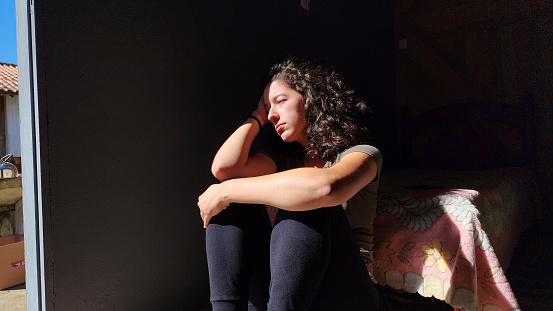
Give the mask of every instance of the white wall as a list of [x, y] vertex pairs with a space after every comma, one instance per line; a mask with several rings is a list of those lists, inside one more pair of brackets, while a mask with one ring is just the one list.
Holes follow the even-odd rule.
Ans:
[[5, 96], [6, 102], [5, 108], [6, 112], [6, 154], [12, 154], [16, 157], [21, 157], [20, 130], [19, 103], [19, 95], [14, 96]]

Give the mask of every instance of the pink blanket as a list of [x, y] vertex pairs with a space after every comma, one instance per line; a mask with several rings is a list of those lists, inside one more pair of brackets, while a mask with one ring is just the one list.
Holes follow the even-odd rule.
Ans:
[[[508, 264], [519, 234], [527, 222], [520, 215], [522, 197], [512, 197], [524, 189], [518, 190], [517, 178], [506, 178], [508, 184], [497, 181], [510, 174], [488, 174], [485, 178], [494, 178], [492, 186], [486, 181], [469, 181], [471, 189], [457, 189], [446, 187], [459, 183], [458, 177], [442, 172], [440, 178], [450, 181], [432, 180], [431, 176], [420, 176], [420, 172], [408, 171], [388, 179], [383, 178], [379, 200], [379, 213], [375, 221], [375, 235], [373, 275], [375, 282], [427, 297], [433, 296], [457, 308], [468, 310], [519, 310], [519, 305], [504, 272]], [[423, 186], [411, 188], [407, 184]], [[501, 247], [496, 252], [495, 246]]]

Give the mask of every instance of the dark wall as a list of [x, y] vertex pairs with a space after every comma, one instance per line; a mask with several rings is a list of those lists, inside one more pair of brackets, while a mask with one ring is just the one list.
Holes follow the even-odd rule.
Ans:
[[198, 195], [214, 180], [209, 170], [212, 157], [224, 138], [255, 108], [259, 97], [259, 79], [266, 68], [276, 60], [287, 56], [306, 57], [334, 66], [372, 107], [378, 117], [376, 134], [384, 153], [394, 148], [384, 134], [393, 132], [393, 74], [391, 6], [363, 1], [312, 1], [310, 12], [301, 8], [300, 1], [84, 1], [52, 0], [35, 3], [37, 68], [42, 174], [42, 193], [48, 306], [58, 310], [199, 310], [208, 305], [208, 289], [203, 230], [196, 203]]

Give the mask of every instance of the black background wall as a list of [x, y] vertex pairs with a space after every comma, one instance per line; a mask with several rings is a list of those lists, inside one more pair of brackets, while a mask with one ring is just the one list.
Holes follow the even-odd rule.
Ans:
[[48, 307], [58, 310], [198, 310], [209, 305], [203, 229], [196, 205], [198, 195], [214, 180], [209, 170], [212, 157], [224, 138], [256, 107], [259, 96], [259, 80], [265, 69], [276, 60], [289, 56], [313, 59], [320, 63], [334, 66], [373, 108], [375, 135], [390, 168], [394, 164], [395, 142], [391, 4], [384, 1], [343, 1], [311, 0], [311, 11], [303, 10], [299, 0], [215, 1], [90, 1], [51, 0], [35, 2], [37, 73], [41, 136], [42, 190]]

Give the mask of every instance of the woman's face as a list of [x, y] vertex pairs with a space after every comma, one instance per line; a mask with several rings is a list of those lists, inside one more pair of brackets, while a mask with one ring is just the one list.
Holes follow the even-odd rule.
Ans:
[[276, 131], [283, 140], [287, 142], [296, 141], [306, 147], [307, 141], [305, 134], [306, 128], [306, 121], [303, 98], [300, 93], [281, 80], [274, 80], [265, 87], [263, 98], [268, 114], [268, 119], [274, 126]]

